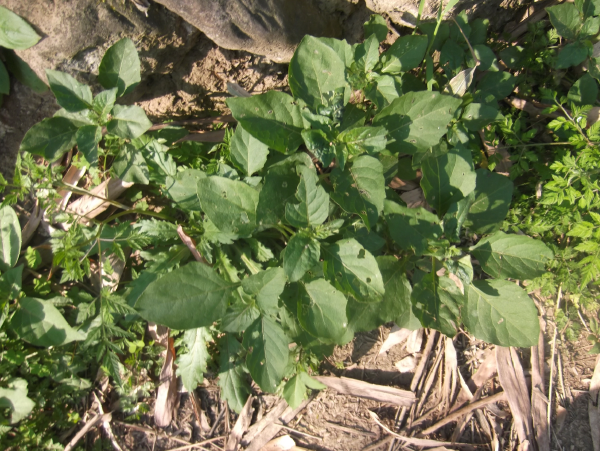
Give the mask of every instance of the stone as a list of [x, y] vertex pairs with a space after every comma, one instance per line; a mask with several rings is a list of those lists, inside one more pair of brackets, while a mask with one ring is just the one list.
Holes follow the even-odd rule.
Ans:
[[202, 31], [219, 46], [229, 49], [242, 49], [249, 52], [266, 56], [277, 62], [289, 61], [296, 46], [306, 34], [327, 37], [341, 37], [342, 29], [335, 15], [325, 14], [310, 0], [156, 0], [160, 3]]

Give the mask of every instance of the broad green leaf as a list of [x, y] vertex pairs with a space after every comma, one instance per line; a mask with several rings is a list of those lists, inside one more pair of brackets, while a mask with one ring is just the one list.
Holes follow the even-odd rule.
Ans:
[[467, 330], [477, 338], [500, 346], [531, 347], [538, 343], [540, 332], [537, 308], [524, 290], [514, 283], [502, 280], [489, 279], [474, 281], [469, 287], [465, 287], [466, 295], [466, 301], [462, 311], [462, 318]]
[[409, 35], [398, 38], [390, 48], [381, 55], [382, 73], [395, 73], [406, 72], [419, 66], [423, 60], [428, 44], [428, 37], [419, 35]]
[[6, 66], [12, 75], [20, 82], [24, 85], [29, 87], [38, 93], [43, 93], [48, 91], [48, 87], [30, 67], [27, 63], [20, 58], [15, 52], [6, 50], [4, 53]]
[[242, 300], [238, 300], [233, 304], [229, 306], [222, 320], [220, 329], [225, 332], [238, 333], [244, 332], [260, 315], [261, 312], [254, 306]]
[[439, 142], [440, 138], [446, 134], [446, 128], [460, 104], [461, 100], [454, 97], [433, 92], [411, 92], [396, 99], [388, 106], [379, 112], [375, 117], [373, 122], [373, 126], [383, 126], [388, 132], [388, 137], [393, 138], [396, 142], [389, 143], [387, 147], [390, 151], [412, 154], [420, 150], [425, 150]]
[[91, 109], [93, 100], [91, 89], [86, 85], [80, 83], [67, 73], [47, 69], [46, 74], [50, 88], [55, 96], [58, 104], [66, 110], [70, 112], [76, 112], [87, 109]]
[[516, 77], [507, 72], [501, 71], [496, 72], [487, 72], [478, 83], [476, 92], [474, 98], [475, 102], [488, 103], [501, 100], [510, 95], [514, 89], [516, 82]]
[[253, 379], [265, 393], [274, 393], [279, 385], [284, 375], [289, 358], [288, 339], [280, 325], [268, 317], [261, 316], [244, 332], [243, 345], [248, 351], [246, 362], [249, 371]]
[[575, 5], [571, 3], [565, 3], [546, 8], [551, 22], [556, 29], [559, 35], [569, 40], [575, 40], [580, 30], [582, 22], [578, 11]]
[[7, 70], [6, 69], [5, 65], [0, 60], [0, 94], [3, 94], [8, 95], [10, 91], [10, 78]]
[[124, 38], [119, 41], [109, 48], [102, 59], [99, 68], [98, 80], [103, 87], [107, 89], [114, 88], [118, 89], [117, 95], [120, 96], [131, 91], [141, 80], [140, 67], [140, 62], [136, 48], [132, 40], [128, 38]]
[[247, 131], [258, 140], [266, 144], [271, 148], [283, 153], [292, 153], [303, 143], [301, 132], [304, 126], [300, 108], [293, 98], [287, 94], [276, 91], [270, 91], [266, 93], [246, 98], [234, 97], [227, 100], [227, 105], [231, 110], [234, 117], [243, 127]]
[[442, 46], [440, 54], [440, 64], [446, 73], [448, 77], [456, 74], [458, 70], [462, 68], [465, 61], [465, 57], [467, 54], [468, 50], [459, 45], [454, 39], [448, 39]]
[[330, 246], [323, 248], [324, 254], [324, 264], [323, 268], [325, 276], [340, 290], [353, 296], [360, 302], [375, 302], [380, 301], [385, 292], [383, 280], [376, 260], [359, 242], [352, 238], [341, 240]]
[[381, 256], [376, 258], [382, 277], [385, 289], [385, 293], [381, 302], [371, 303], [358, 302], [353, 297], [349, 297], [346, 311], [348, 319], [348, 327], [355, 332], [371, 331], [388, 322], [394, 321], [401, 327], [413, 329], [422, 327], [412, 312], [411, 294], [412, 288], [406, 276], [406, 265], [392, 256]]
[[[0, 303], [4, 300], [11, 300], [17, 298], [22, 288], [22, 282], [23, 264], [5, 271], [0, 275]], [[0, 217], [2, 213], [0, 209]]]
[[27, 131], [20, 146], [20, 151], [40, 155], [50, 162], [54, 162], [58, 160], [69, 150], [75, 145], [77, 128], [70, 120], [62, 117], [53, 117], [42, 121], [36, 124]]
[[461, 304], [464, 297], [455, 283], [450, 279], [446, 277], [438, 277], [434, 272], [426, 275], [414, 286], [412, 293], [413, 311], [415, 315], [421, 322], [424, 327], [433, 328], [439, 330], [447, 336], [452, 337], [456, 334], [458, 323], [459, 310], [458, 306]]
[[286, 276], [282, 267], [270, 268], [266, 270], [250, 276], [242, 281], [242, 286], [245, 292], [256, 297], [257, 304], [262, 311], [266, 313], [276, 313], [278, 309], [279, 297], [283, 291], [286, 283]]
[[320, 278], [307, 283], [301, 283], [298, 291], [299, 297], [297, 301], [297, 313], [298, 319], [303, 329], [313, 336], [339, 344], [344, 344], [342, 339], [345, 334], [347, 329], [346, 308], [347, 301], [345, 296], [327, 281], [324, 279]]
[[317, 185], [318, 177], [314, 169], [302, 165], [297, 167], [298, 174], [300, 179], [296, 193], [296, 197], [300, 204], [290, 203], [286, 204], [285, 215], [286, 219], [292, 226], [300, 228], [319, 225], [323, 223], [327, 218], [329, 210], [329, 196], [325, 191], [322, 186]]
[[186, 261], [190, 256], [190, 252], [186, 245], [181, 244], [168, 247], [156, 248], [152, 251], [146, 250], [140, 252], [140, 257], [146, 261], [145, 267], [149, 271], [157, 273], [164, 273], [170, 271], [180, 265], [182, 261]]
[[300, 232], [294, 235], [289, 241], [287, 246], [282, 254], [284, 270], [290, 282], [295, 282], [301, 279], [307, 271], [319, 262], [320, 252], [320, 245], [318, 241], [304, 233]]
[[8, 49], [25, 50], [35, 45], [41, 38], [27, 22], [19, 16], [3, 6], [0, 6], [0, 46]]
[[579, 11], [584, 15], [584, 18], [589, 18], [593, 16], [597, 16], [600, 15], [600, 0], [575, 0], [575, 5]]
[[369, 38], [371, 35], [375, 35], [380, 43], [387, 38], [388, 31], [387, 22], [382, 16], [377, 14], [372, 14], [368, 21], [364, 23], [363, 27], [364, 31], [364, 35], [365, 39]]
[[283, 396], [287, 403], [291, 409], [295, 409], [299, 407], [299, 406], [306, 397], [306, 387], [304, 383], [300, 377], [298, 373], [288, 380], [283, 389]]
[[469, 36], [469, 42], [473, 45], [478, 45], [485, 44], [486, 42], [487, 33], [490, 23], [489, 19], [483, 19], [479, 18], [469, 22], [469, 26], [471, 27], [471, 32]]
[[387, 132], [385, 128], [381, 127], [358, 127], [344, 131], [338, 136], [337, 140], [344, 143], [348, 148], [350, 154], [355, 155], [366, 153], [372, 154], [381, 152], [386, 148], [387, 140], [386, 136]]
[[512, 198], [512, 194], [514, 186], [512, 181], [507, 177], [494, 173], [482, 168], [477, 170], [476, 187], [474, 193], [474, 199], [469, 208], [467, 218], [463, 224], [470, 228], [475, 232], [480, 233], [489, 233], [498, 229], [508, 213], [508, 211]]
[[[0, 409], [10, 409], [11, 418], [10, 419], [10, 424], [15, 424], [28, 416], [35, 406], [36, 404], [33, 400], [27, 397], [28, 392], [26, 379], [12, 378], [8, 380], [8, 388], [0, 388]], [[0, 8], [0, 15], [2, 14], [2, 10]]]
[[117, 177], [126, 182], [139, 183], [145, 185], [149, 184], [149, 173], [148, 166], [141, 152], [129, 143], [125, 143], [121, 149], [117, 157], [114, 161], [112, 166], [112, 170]]
[[418, 208], [412, 209], [386, 200], [384, 203], [384, 212], [387, 218], [388, 227], [393, 240], [404, 250], [414, 250], [416, 255], [421, 255], [426, 252], [428, 245], [428, 240], [438, 240], [442, 235], [442, 229], [439, 223], [437, 216], [422, 208]]
[[517, 69], [521, 67], [523, 63], [525, 56], [525, 49], [520, 46], [515, 46], [513, 45], [499, 52], [500, 57], [507, 67], [511, 69]]
[[153, 139], [140, 149], [150, 169], [150, 180], [160, 184], [164, 185], [174, 177], [177, 175], [177, 166], [170, 153], [168, 152], [169, 148]]
[[554, 256], [553, 252], [541, 241], [522, 235], [506, 234], [498, 230], [494, 235], [484, 238], [475, 246], [470, 249], [471, 253], [480, 263], [484, 271], [495, 278], [531, 279], [544, 275], [546, 265]]
[[[486, 45], [474, 45], [474, 51], [475, 55], [479, 61], [480, 65], [476, 68], [481, 71], [498, 71], [500, 70], [496, 56], [492, 49]], [[468, 65], [475, 67], [475, 62], [469, 52], [468, 57]]]
[[76, 133], [76, 139], [78, 151], [82, 153], [83, 156], [90, 166], [94, 167], [98, 166], [98, 145], [102, 138], [102, 128], [94, 125], [86, 125], [78, 129]]
[[349, 67], [353, 61], [353, 48], [345, 39], [341, 40], [333, 38], [320, 37], [318, 38], [320, 42], [332, 48], [336, 52], [340, 59], [344, 62], [345, 66]]
[[379, 110], [385, 108], [394, 100], [402, 95], [402, 87], [398, 76], [383, 75], [372, 79], [374, 80], [364, 88], [365, 97], [373, 102]]
[[476, 177], [470, 149], [462, 147], [457, 147], [436, 158], [427, 158], [422, 163], [422, 177], [421, 184], [426, 200], [436, 211], [440, 218], [447, 212], [452, 203], [457, 202], [469, 194], [475, 189]]
[[354, 59], [358, 69], [364, 72], [371, 72], [379, 60], [379, 42], [376, 35], [372, 35], [367, 37], [363, 43], [356, 46], [354, 54]]
[[497, 107], [491, 105], [478, 103], [471, 103], [464, 109], [461, 120], [469, 131], [477, 131], [481, 130], [486, 126], [494, 122], [502, 121], [504, 117], [499, 111]]
[[593, 105], [598, 95], [598, 82], [588, 73], [586, 73], [575, 82], [569, 91], [568, 96], [568, 101], [580, 106], [587, 105]]
[[250, 176], [262, 169], [266, 161], [269, 152], [267, 145], [255, 138], [239, 124], [236, 129], [230, 144], [231, 148], [230, 156], [235, 166], [245, 174]]
[[166, 185], [166, 192], [169, 197], [174, 200], [183, 211], [201, 211], [199, 199], [197, 193], [197, 185], [199, 180], [207, 177], [206, 173], [197, 169], [187, 168], [180, 172], [179, 171], [175, 178], [168, 179]]
[[206, 371], [207, 362], [210, 357], [207, 347], [207, 342], [213, 340], [210, 331], [206, 326], [194, 329], [186, 330], [183, 337], [183, 340], [187, 347], [187, 352], [183, 354], [179, 354], [176, 360], [177, 369], [176, 374], [181, 377], [183, 385], [190, 392], [196, 389], [198, 385], [202, 383], [204, 374]]
[[460, 242], [460, 232], [468, 215], [469, 209], [475, 197], [473, 192], [466, 197], [458, 202], [451, 205], [448, 210], [443, 219], [444, 232], [447, 238], [454, 242]]
[[94, 113], [90, 110], [86, 109], [78, 112], [69, 112], [63, 108], [62, 108], [54, 114], [54, 117], [59, 117], [67, 119], [76, 127], [80, 127], [88, 125], [98, 125], [95, 117], [94, 119]]
[[117, 98], [117, 88], [113, 88], [101, 92], [95, 96], [93, 100], [92, 107], [94, 111], [99, 117], [101, 123], [105, 123], [109, 114], [113, 108]]
[[218, 384], [221, 389], [221, 395], [228, 403], [229, 407], [239, 414], [251, 392], [251, 390], [246, 378], [240, 359], [240, 354], [243, 350], [242, 346], [232, 334], [224, 334], [219, 345], [219, 377]]
[[289, 69], [289, 86], [295, 98], [304, 100], [310, 108], [316, 112], [320, 106], [329, 106], [332, 92], [347, 87], [345, 62], [339, 56], [337, 52], [318, 38], [306, 35], [297, 48], [290, 62]]
[[584, 22], [581, 31], [580, 35], [580, 39], [584, 39], [593, 37], [597, 35], [600, 30], [600, 17], [588, 17]]
[[256, 228], [256, 211], [259, 198], [259, 193], [244, 182], [231, 180], [223, 177], [213, 176], [205, 178], [198, 180], [197, 189], [198, 197], [203, 211], [219, 230], [226, 232], [232, 232], [241, 236], [250, 235]]
[[256, 213], [258, 223], [266, 226], [276, 224], [285, 217], [285, 209], [287, 204], [296, 201], [295, 193], [300, 180], [297, 174], [294, 166], [277, 166], [270, 169], [265, 176], [264, 184], [259, 195], [259, 200]]
[[236, 284], [229, 283], [222, 278], [210, 267], [198, 262], [191, 262], [186, 265], [172, 271], [149, 284], [136, 303], [136, 309], [144, 319], [176, 329], [191, 329], [210, 326], [224, 315], [226, 308], [233, 295]]
[[85, 335], [71, 327], [56, 307], [49, 301], [26, 297], [19, 300], [19, 308], [10, 321], [10, 327], [20, 338], [27, 342], [36, 346], [48, 347], [53, 346], [58, 346], [72, 342], [85, 339]]
[[309, 130], [303, 130], [301, 134], [307, 149], [313, 153], [322, 163], [324, 167], [328, 167], [333, 161], [335, 157], [335, 147], [332, 141], [328, 137], [324, 131], [319, 129], [311, 129]]
[[0, 271], [5, 272], [16, 264], [21, 250], [21, 228], [16, 214], [12, 207], [8, 206], [0, 207]]
[[383, 174], [383, 166], [378, 160], [370, 156], [360, 156], [352, 161], [343, 171], [336, 167], [330, 176], [335, 190], [331, 195], [332, 199], [342, 207], [346, 212], [358, 214], [363, 220], [368, 230], [375, 225], [382, 210], [385, 197], [385, 180]]
[[127, 106], [115, 105], [112, 112], [112, 119], [108, 122], [107, 127], [108, 132], [116, 135], [122, 138], [131, 139], [135, 139], [147, 131], [152, 125], [142, 108], [137, 106]]
[[589, 55], [589, 48], [583, 43], [577, 40], [576, 42], [568, 44], [562, 49], [558, 55], [556, 62], [556, 69], [565, 69], [570, 67], [575, 66], [583, 62]]

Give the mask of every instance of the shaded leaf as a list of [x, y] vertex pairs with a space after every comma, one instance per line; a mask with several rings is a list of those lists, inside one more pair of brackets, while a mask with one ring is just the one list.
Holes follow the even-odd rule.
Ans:
[[125, 37], [110, 47], [103, 57], [99, 67], [99, 71], [98, 80], [105, 89], [117, 88], [117, 96], [121, 96], [129, 92], [141, 81], [140, 66], [140, 62], [136, 48], [132, 40]]
[[67, 119], [62, 117], [53, 117], [42, 121], [36, 124], [28, 130], [23, 139], [20, 146], [20, 151], [40, 155], [50, 162], [54, 162], [61, 158], [68, 150], [72, 149], [76, 141], [77, 126]]
[[21, 250], [21, 230], [17, 215], [11, 206], [5, 206], [0, 209], [0, 271], [6, 272], [16, 264]]

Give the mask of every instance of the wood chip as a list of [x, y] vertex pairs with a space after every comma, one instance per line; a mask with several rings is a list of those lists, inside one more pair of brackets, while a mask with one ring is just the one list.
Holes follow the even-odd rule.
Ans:
[[458, 365], [456, 349], [455, 349], [453, 341], [451, 338], [445, 337], [444, 366], [444, 374], [442, 394], [442, 402], [444, 406], [444, 413], [447, 414], [451, 406], [452, 401], [453, 401], [457, 383], [457, 377]]
[[418, 436], [424, 436], [436, 431], [447, 424], [457, 420], [476, 409], [483, 407], [489, 404], [501, 401], [506, 399], [504, 391], [476, 401], [452, 413], [435, 424], [424, 430]]
[[174, 362], [175, 358], [175, 352], [172, 344], [173, 340], [169, 338], [168, 345], [165, 354], [165, 358], [160, 375], [160, 384], [157, 392], [154, 413], [155, 424], [159, 427], [168, 427], [172, 421], [173, 415], [177, 402], [178, 393], [177, 392], [177, 381]]
[[279, 418], [279, 425], [274, 422], [267, 425], [258, 436], [253, 439], [251, 444], [246, 449], [246, 451], [259, 451], [272, 439], [280, 432], [282, 428], [281, 424], [287, 425], [291, 420], [311, 402], [313, 398], [308, 399], [310, 400], [305, 400], [298, 408], [293, 410], [288, 406]]
[[531, 398], [532, 418], [535, 435], [539, 451], [550, 451], [550, 443], [546, 418], [548, 400], [544, 393], [545, 388], [544, 381], [544, 340], [543, 327], [540, 327], [540, 332], [538, 341], [538, 345], [531, 348], [531, 365], [532, 393]]
[[330, 388], [335, 390], [342, 394], [360, 397], [373, 400], [384, 403], [393, 404], [401, 406], [411, 406], [416, 400], [414, 392], [402, 390], [392, 387], [377, 385], [354, 379], [344, 377], [314, 376], [313, 378]]
[[254, 409], [252, 407], [253, 396], [249, 396], [230, 434], [225, 447], [225, 451], [236, 451], [239, 447], [240, 442], [243, 435], [247, 430], [250, 425]]
[[588, 412], [592, 438], [594, 447], [594, 451], [600, 451], [600, 405], [599, 401], [600, 387], [600, 356], [597, 356], [596, 363], [590, 386], [589, 392], [590, 398], [588, 402]]
[[420, 351], [422, 346], [424, 330], [426, 330], [422, 328], [413, 331], [408, 338], [405, 347], [406, 351], [410, 353], [410, 354], [414, 354]]
[[389, 350], [396, 345], [403, 342], [411, 335], [412, 331], [408, 329], [400, 328], [395, 324], [394, 324], [387, 339], [383, 343], [379, 352], [379, 356], [380, 355]]
[[519, 440], [522, 445], [527, 449], [528, 444], [535, 443], [533, 428], [529, 395], [522, 367], [515, 349], [497, 346], [496, 349], [496, 355], [499, 379], [502, 386], [506, 394]]
[[393, 436], [397, 439], [408, 444], [418, 446], [426, 449], [437, 448], [441, 446], [447, 445], [457, 447], [474, 448], [469, 444], [444, 442], [433, 440], [410, 437], [403, 436], [394, 432], [387, 427], [380, 421], [378, 416], [373, 411], [369, 411], [371, 418], [384, 430], [388, 433]]

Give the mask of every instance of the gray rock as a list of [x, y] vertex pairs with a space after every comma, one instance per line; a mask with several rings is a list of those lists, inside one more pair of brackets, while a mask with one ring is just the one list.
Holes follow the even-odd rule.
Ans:
[[[325, 14], [310, 0], [155, 0], [204, 32], [212, 40], [220, 46], [229, 49], [241, 49], [255, 54], [264, 55], [277, 62], [288, 61], [291, 57], [295, 47], [306, 34], [329, 37], [340, 37], [342, 29], [335, 15]], [[352, 2], [336, 2], [344, 4]]]

